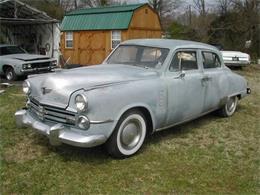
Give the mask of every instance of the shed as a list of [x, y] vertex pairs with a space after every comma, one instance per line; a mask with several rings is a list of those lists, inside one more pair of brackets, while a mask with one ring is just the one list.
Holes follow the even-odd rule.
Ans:
[[45, 54], [51, 57], [59, 58], [59, 49], [60, 31], [59, 27], [58, 20], [52, 18], [45, 13], [22, 2], [18, 0], [0, 0], [0, 43], [5, 44], [13, 44], [18, 45], [25, 49], [30, 53]]
[[82, 9], [71, 12], [65, 15], [61, 25], [61, 29], [62, 33], [61, 38], [61, 51], [65, 60], [68, 60], [72, 64], [90, 65], [101, 63], [112, 50], [121, 42], [129, 39], [146, 38], [161, 38], [162, 29], [158, 14], [147, 4], [134, 4], [130, 5], [112, 6], [94, 8]]

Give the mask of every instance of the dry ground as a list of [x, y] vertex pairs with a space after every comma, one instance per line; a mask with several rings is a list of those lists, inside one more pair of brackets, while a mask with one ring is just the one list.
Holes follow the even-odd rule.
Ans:
[[39, 135], [29, 128], [21, 129], [16, 127], [14, 119], [14, 112], [24, 106], [25, 97], [23, 96], [20, 88], [16, 86], [9, 88], [0, 98], [0, 117], [1, 143], [0, 147], [1, 155], [1, 194], [58, 194], [62, 193], [71, 194], [85, 193], [104, 194], [133, 194], [137, 193], [146, 194], [168, 193], [175, 194], [260, 194], [260, 151], [259, 147], [260, 139], [260, 114], [259, 110], [260, 100], [260, 66], [255, 65], [241, 70], [235, 70], [240, 74], [245, 76], [249, 81], [253, 94], [240, 102], [238, 109], [234, 116], [230, 118], [221, 118], [212, 114], [206, 116], [189, 123], [155, 134], [148, 139], [139, 154], [128, 159], [122, 160], [111, 159], [101, 147], [90, 149], [81, 149], [64, 145], [59, 147], [52, 147], [44, 136]]

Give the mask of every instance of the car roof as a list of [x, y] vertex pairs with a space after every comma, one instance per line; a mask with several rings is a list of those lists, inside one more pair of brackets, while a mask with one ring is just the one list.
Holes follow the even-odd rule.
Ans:
[[139, 45], [155, 47], [159, 47], [171, 49], [187, 48], [196, 49], [208, 49], [213, 50], [217, 52], [219, 52], [217, 48], [211, 45], [203, 43], [192, 41], [183, 40], [169, 39], [132, 39], [134, 40], [129, 40], [122, 43], [124, 45], [131, 44], [135, 45]]
[[18, 45], [5, 44], [0, 44], [0, 47], [5, 47], [12, 46], [16, 46]]

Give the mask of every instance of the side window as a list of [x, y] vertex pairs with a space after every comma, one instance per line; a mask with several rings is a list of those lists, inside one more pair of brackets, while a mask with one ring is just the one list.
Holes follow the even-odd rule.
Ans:
[[73, 48], [73, 32], [66, 32], [65, 35], [65, 47], [68, 48]]
[[217, 54], [210, 52], [202, 52], [203, 61], [203, 65], [204, 69], [215, 68], [221, 67], [221, 63], [219, 58]]
[[197, 59], [196, 52], [197, 51], [178, 51], [174, 56], [170, 65], [169, 71], [170, 70], [172, 72], [181, 70], [194, 70], [198, 69]]

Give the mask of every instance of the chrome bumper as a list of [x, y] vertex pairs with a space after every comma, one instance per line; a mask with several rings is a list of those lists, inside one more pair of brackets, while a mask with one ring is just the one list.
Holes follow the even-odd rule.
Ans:
[[224, 59], [224, 64], [227, 66], [246, 66], [250, 65], [250, 62], [246, 61], [225, 61]]
[[24, 110], [20, 110], [15, 113], [16, 121], [17, 126], [22, 127], [27, 126], [31, 127], [35, 129], [40, 133], [45, 135], [49, 138], [51, 145], [56, 145], [54, 146], [60, 145], [63, 143], [79, 147], [83, 147], [87, 148], [92, 147], [103, 144], [107, 140], [106, 136], [102, 135], [85, 135], [81, 133], [73, 131], [63, 125], [59, 123], [56, 124], [52, 126], [46, 124], [42, 122], [38, 121], [31, 117], [27, 111], [27, 110], [22, 109]]
[[21, 72], [24, 73], [36, 73], [44, 71], [51, 71], [55, 68], [57, 67], [55, 66], [50, 66], [46, 67], [38, 68], [26, 69], [22, 69]]

